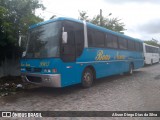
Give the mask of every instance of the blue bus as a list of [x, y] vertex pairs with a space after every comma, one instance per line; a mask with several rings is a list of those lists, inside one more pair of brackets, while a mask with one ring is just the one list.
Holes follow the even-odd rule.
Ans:
[[143, 44], [142, 40], [135, 39], [113, 31], [82, 21], [70, 18], [60, 17], [43, 22], [33, 25], [29, 29], [28, 36], [28, 40], [25, 52], [21, 60], [21, 74], [23, 81], [43, 86], [52, 87], [63, 87], [76, 84], [81, 84], [84, 88], [90, 87], [95, 79], [104, 77], [112, 75], [125, 73], [132, 74], [134, 69], [140, 68], [144, 65]]

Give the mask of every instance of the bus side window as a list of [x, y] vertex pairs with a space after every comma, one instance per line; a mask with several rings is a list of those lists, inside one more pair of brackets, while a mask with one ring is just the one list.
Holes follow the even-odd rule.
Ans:
[[139, 43], [139, 51], [142, 52], [143, 50], [143, 44], [141, 43]]
[[150, 46], [146, 46], [147, 50], [148, 53], [152, 53], [152, 48]]
[[139, 42], [135, 42], [135, 49], [136, 51], [140, 51], [140, 46]]
[[136, 51], [142, 52], [143, 50], [143, 44], [139, 42], [135, 42]]
[[134, 41], [128, 40], [128, 50], [134, 51], [135, 50], [135, 46]]
[[76, 55], [75, 57], [76, 53], [75, 40], [75, 39], [74, 24], [72, 22], [68, 21], [64, 21], [63, 25], [64, 29], [64, 32], [67, 32], [67, 43], [62, 43], [62, 50], [61, 48], [62, 55], [62, 60], [65, 62], [71, 62], [75, 61]]
[[76, 55], [77, 57], [81, 55], [83, 51], [84, 45], [84, 32], [82, 27], [82, 30], [79, 30], [75, 31], [75, 35], [76, 47]]
[[118, 47], [118, 40], [116, 36], [109, 34], [107, 34], [105, 40], [105, 45], [109, 48], [113, 49], [117, 49]]
[[65, 21], [64, 31], [68, 33], [68, 40], [67, 45], [71, 46], [70, 47], [70, 50], [73, 50], [69, 52], [71, 53], [74, 54], [76, 54], [76, 57], [80, 56], [82, 53], [84, 46], [84, 35], [83, 24], [78, 23], [69, 21]]
[[67, 44], [73, 46], [75, 44], [74, 37], [74, 27], [69, 21], [65, 21], [64, 30], [65, 33], [66, 31], [68, 35], [68, 39]]
[[118, 40], [120, 50], [121, 49], [126, 50], [127, 48], [127, 40], [123, 38], [119, 37]]
[[112, 39], [112, 35], [108, 34], [106, 34], [105, 42], [105, 46], [109, 48], [112, 48], [113, 46]]
[[95, 36], [95, 46], [98, 47], [104, 47], [105, 45], [105, 34], [102, 32], [96, 31], [94, 32]]
[[94, 47], [94, 39], [93, 34], [94, 36], [94, 31], [93, 31], [90, 29], [87, 30], [88, 32], [87, 31], [88, 35], [87, 33], [88, 39], [88, 46], [90, 47]]
[[116, 36], [112, 36], [113, 48], [117, 49], [118, 47], [118, 40]]

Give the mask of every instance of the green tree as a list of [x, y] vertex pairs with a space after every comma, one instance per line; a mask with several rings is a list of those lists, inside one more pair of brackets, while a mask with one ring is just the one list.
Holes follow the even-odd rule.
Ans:
[[40, 9], [44, 10], [46, 8], [40, 2], [39, 0], [0, 0], [0, 61], [4, 59], [5, 57], [9, 57], [9, 58], [15, 55], [18, 55], [20, 49], [18, 46], [18, 40], [20, 35], [26, 35], [28, 27], [32, 24], [34, 24], [38, 22], [43, 21], [43, 19], [35, 15], [35, 11], [36, 9]]
[[89, 17], [88, 19], [87, 12], [85, 11], [79, 11], [80, 17], [77, 19], [88, 21], [86, 22], [90, 22]]
[[152, 39], [153, 40], [143, 41], [146, 43], [150, 45], [156, 46], [160, 47], [160, 43], [158, 43], [158, 40]]
[[[88, 22], [90, 22], [96, 25], [101, 26], [110, 30], [124, 34], [124, 32], [122, 31], [127, 30], [123, 27], [125, 27], [125, 24], [122, 22], [120, 21], [122, 20], [117, 17], [115, 18], [103, 17], [105, 16], [96, 15], [92, 18], [90, 20], [87, 14], [87, 12], [83, 11], [79, 11], [79, 16], [80, 14], [79, 18], [80, 20], [84, 20]], [[100, 20], [101, 18], [101, 22], [100, 24]], [[111, 14], [110, 12], [109, 17]]]

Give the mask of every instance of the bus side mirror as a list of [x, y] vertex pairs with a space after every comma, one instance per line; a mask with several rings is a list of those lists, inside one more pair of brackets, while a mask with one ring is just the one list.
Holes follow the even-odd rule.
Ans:
[[25, 50], [22, 54], [22, 57], [25, 57], [26, 56], [26, 52]]
[[19, 47], [21, 47], [21, 43], [22, 41], [21, 40], [22, 36], [19, 36], [19, 41], [18, 39]]
[[66, 44], [67, 42], [68, 35], [67, 32], [62, 32], [62, 43]]

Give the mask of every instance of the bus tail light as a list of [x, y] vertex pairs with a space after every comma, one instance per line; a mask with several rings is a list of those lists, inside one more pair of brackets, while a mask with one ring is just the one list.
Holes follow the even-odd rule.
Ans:
[[53, 71], [51, 72], [56, 73], [57, 71], [57, 69], [55, 68], [51, 70]]

